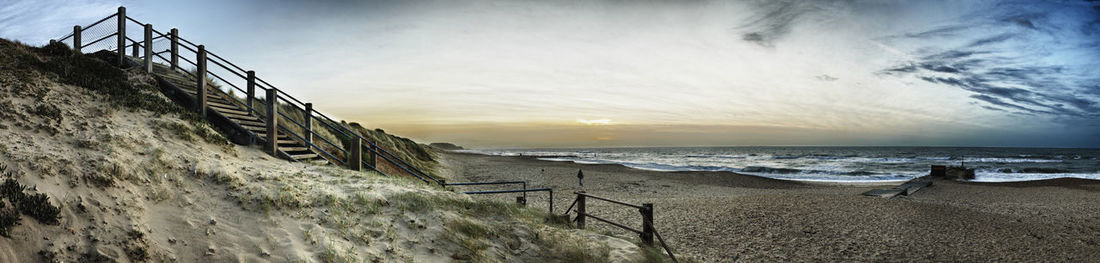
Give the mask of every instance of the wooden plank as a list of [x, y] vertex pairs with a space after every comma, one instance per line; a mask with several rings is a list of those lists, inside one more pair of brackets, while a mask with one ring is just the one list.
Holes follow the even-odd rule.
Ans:
[[266, 134], [266, 128], [262, 127], [259, 127], [242, 125], [242, 127], [250, 131], [254, 131], [253, 132]]
[[309, 148], [307, 147], [302, 147], [298, 146], [292, 147], [282, 147], [282, 145], [279, 149], [285, 152], [302, 152], [309, 151]]
[[218, 107], [217, 107], [214, 109], [220, 113], [225, 113], [237, 115], [246, 115], [249, 114], [245, 111], [237, 110], [233, 109], [229, 109]]
[[291, 157], [296, 160], [310, 159], [319, 157], [319, 155], [318, 154], [314, 154], [310, 153], [312, 154], [291, 155]]
[[263, 125], [258, 116], [248, 115], [236, 114], [223, 112], [222, 114], [226, 116], [228, 118], [233, 119], [238, 121], [243, 120], [253, 121], [259, 123]]
[[908, 187], [904, 188], [904, 190], [903, 194], [907, 196], [908, 196], [925, 187], [932, 185], [932, 181], [921, 181], [917, 182], [907, 183]]
[[211, 106], [211, 107], [215, 107], [221, 109], [225, 109], [237, 111], [242, 111], [243, 109], [245, 113], [247, 113], [246, 109], [237, 105], [227, 101], [221, 100], [212, 100], [207, 104]]
[[265, 126], [265, 124], [257, 120], [241, 119], [234, 118], [230, 117], [234, 121], [238, 123], [243, 126], [266, 127]]
[[[281, 143], [284, 139], [289, 139], [289, 137], [287, 135], [279, 133], [277, 137], [280, 140], [277, 140]], [[266, 138], [267, 133], [266, 132], [255, 132], [257, 135], [258, 136]], [[295, 143], [297, 143], [296, 140]]]
[[874, 189], [876, 190], [871, 190], [863, 193], [863, 195], [868, 196], [874, 196], [888, 198], [896, 196], [901, 193], [903, 192], [903, 190], [895, 189]]
[[282, 139], [277, 140], [277, 144], [280, 145], [300, 145], [297, 141], [286, 139], [280, 138]]

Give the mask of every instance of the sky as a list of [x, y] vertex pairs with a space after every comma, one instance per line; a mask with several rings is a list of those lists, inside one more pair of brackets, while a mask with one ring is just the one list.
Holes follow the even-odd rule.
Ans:
[[423, 142], [450, 142], [469, 147], [579, 147], [789, 145], [1100, 147], [1100, 2], [1092, 1], [580, 1], [50, 1], [0, 0], [0, 37], [39, 45], [113, 13], [122, 4], [130, 16], [160, 29], [178, 28], [182, 37], [201, 44], [331, 116]]

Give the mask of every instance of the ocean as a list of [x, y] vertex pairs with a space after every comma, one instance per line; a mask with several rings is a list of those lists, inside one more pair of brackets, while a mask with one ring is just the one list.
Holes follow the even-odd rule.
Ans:
[[928, 174], [931, 165], [962, 165], [976, 169], [976, 181], [991, 182], [1023, 181], [1070, 177], [1100, 180], [1100, 149], [1024, 148], [921, 147], [640, 147], [636, 148], [509, 149], [493, 149], [461, 150], [464, 152], [504, 156], [533, 156], [546, 161], [572, 162], [582, 164], [618, 164], [632, 168], [659, 171], [728, 171], [786, 180], [844, 182], [902, 181]]

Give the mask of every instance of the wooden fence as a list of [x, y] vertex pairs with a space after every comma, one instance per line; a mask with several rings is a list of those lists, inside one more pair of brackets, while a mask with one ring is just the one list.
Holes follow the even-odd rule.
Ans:
[[[654, 236], [659, 241], [665, 251], [673, 262], [678, 262], [675, 256], [667, 244], [653, 226], [653, 203], [644, 203], [641, 205], [637, 205], [615, 200], [590, 195], [582, 191], [575, 191], [576, 199], [564, 213], [567, 215], [576, 207], [575, 213], [577, 214], [574, 221], [577, 227], [583, 229], [586, 225], [586, 218], [591, 218], [638, 234], [645, 245], [654, 246]], [[642, 230], [619, 223], [590, 214], [587, 210], [587, 204], [588, 198], [637, 209], [642, 217]]]

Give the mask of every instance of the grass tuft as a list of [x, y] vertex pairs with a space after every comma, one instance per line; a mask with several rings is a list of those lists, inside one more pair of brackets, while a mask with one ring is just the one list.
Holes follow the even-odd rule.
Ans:
[[[37, 193], [33, 190], [27, 193], [28, 188], [19, 183], [8, 173], [3, 183], [0, 183], [0, 197], [5, 199], [14, 206], [10, 210], [4, 205], [0, 205], [0, 235], [9, 236], [10, 230], [14, 226], [19, 224], [20, 219], [19, 212], [35, 219], [44, 224], [54, 225], [59, 224], [60, 214], [60, 209], [49, 202], [49, 197], [45, 194], [41, 193]], [[0, 204], [5, 204], [1, 200]]]

